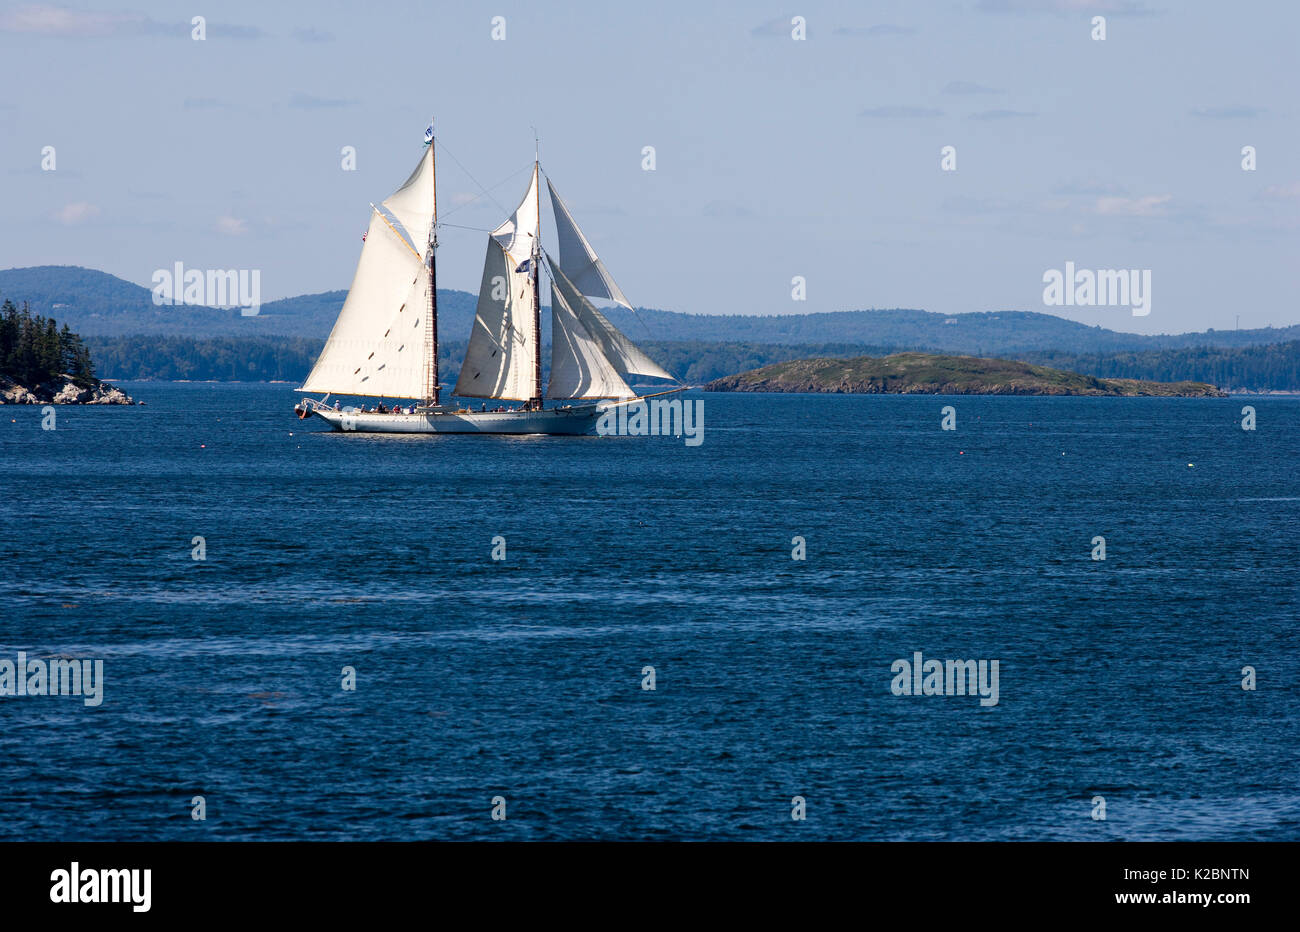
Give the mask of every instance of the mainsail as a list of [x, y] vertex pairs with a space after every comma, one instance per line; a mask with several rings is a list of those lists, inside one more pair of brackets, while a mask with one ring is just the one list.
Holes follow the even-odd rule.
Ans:
[[559, 259], [559, 267], [580, 293], [592, 297], [609, 299], [632, 310], [631, 306], [579, 228], [548, 177], [547, 181], [557, 232]]
[[538, 171], [535, 165], [529, 189], [513, 216], [490, 233], [475, 318], [465, 359], [453, 394], [457, 396], [526, 401], [540, 396], [537, 361], [541, 336], [536, 320], [534, 277], [538, 273], [532, 260], [539, 227], [538, 200]]
[[338, 318], [315, 365], [302, 387], [302, 391], [400, 398], [418, 398], [422, 395], [424, 361], [427, 353], [425, 317], [428, 305], [429, 276], [422, 261], [378, 210], [374, 208], [354, 278]]

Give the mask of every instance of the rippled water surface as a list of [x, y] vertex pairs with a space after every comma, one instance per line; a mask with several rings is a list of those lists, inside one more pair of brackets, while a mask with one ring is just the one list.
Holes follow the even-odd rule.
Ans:
[[[3, 474], [0, 658], [69, 656], [104, 660], [104, 703], [88, 708], [78, 697], [0, 696], [0, 837], [42, 839], [1118, 839], [1300, 839], [1300, 638], [1296, 608], [1300, 542], [1300, 399], [1225, 400], [706, 395], [703, 445], [666, 438], [385, 437], [329, 434], [293, 419], [287, 386], [130, 384], [144, 408], [59, 408], [56, 431], [41, 431], [39, 409], [0, 408], [0, 468]], [[894, 697], [890, 664], [917, 651], [929, 658], [998, 659], [999, 704], [985, 708], [972, 696]], [[939, 430], [942, 405], [956, 405], [958, 431]], [[1258, 430], [1240, 429], [1242, 404], [1257, 407]], [[790, 820], [792, 796], [807, 799], [807, 821]], [[207, 798], [207, 821], [190, 819], [193, 796]], [[507, 820], [491, 820], [492, 797], [507, 798]], [[490, 560], [493, 536], [506, 538], [507, 560]], [[1093, 796], [1106, 797], [1107, 821], [1091, 819]], [[1240, 688], [1245, 665], [1257, 669], [1258, 690]], [[807, 560], [791, 560], [792, 537], [806, 539]], [[341, 689], [342, 667], [356, 668], [356, 691]], [[1089, 557], [1096, 535], [1106, 537], [1107, 560]], [[206, 561], [192, 560], [193, 537], [206, 538]], [[641, 689], [644, 666], [655, 667], [657, 689]]]

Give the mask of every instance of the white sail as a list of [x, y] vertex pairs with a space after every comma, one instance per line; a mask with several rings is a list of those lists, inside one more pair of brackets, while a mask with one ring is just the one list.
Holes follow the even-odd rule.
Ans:
[[528, 400], [535, 397], [540, 386], [536, 385], [536, 349], [540, 336], [534, 323], [533, 288], [528, 268], [521, 268], [503, 247], [495, 234], [489, 237], [476, 314], [466, 355], [453, 394], [457, 396], [511, 400]]
[[530, 258], [538, 244], [539, 221], [538, 176], [538, 167], [535, 163], [529, 188], [525, 196], [512, 216], [492, 232], [492, 237], [511, 258], [514, 262], [513, 268], [518, 268]]
[[374, 209], [354, 278], [341, 312], [312, 371], [302, 386], [302, 391], [400, 398], [422, 398], [426, 345], [429, 275], [422, 261], [378, 211]]
[[548, 189], [550, 194], [557, 231], [559, 258], [559, 267], [578, 291], [587, 296], [612, 300], [632, 310], [631, 306], [579, 228], [548, 177]]
[[429, 144], [415, 169], [405, 183], [395, 192], [381, 203], [397, 219], [411, 238], [416, 251], [424, 254], [430, 238], [430, 229], [436, 208], [433, 163], [433, 147]]
[[554, 286], [613, 368], [624, 381], [645, 377], [677, 381], [677, 379], [652, 360], [599, 312], [576, 288], [547, 253], [547, 259], [552, 275]]
[[553, 281], [551, 291], [552, 323], [552, 360], [547, 395], [551, 399], [608, 398], [629, 398], [636, 395], [607, 359], [601, 346], [580, 319]]

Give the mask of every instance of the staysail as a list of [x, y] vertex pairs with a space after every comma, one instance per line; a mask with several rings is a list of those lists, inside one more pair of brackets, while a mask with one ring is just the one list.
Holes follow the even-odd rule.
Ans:
[[603, 351], [602, 346], [583, 323], [553, 278], [551, 292], [552, 325], [552, 361], [546, 398], [551, 399], [612, 398], [632, 398], [635, 393], [615, 369]]
[[[553, 323], [557, 329], [563, 325], [568, 325], [570, 316], [581, 328], [587, 339], [596, 347], [623, 384], [639, 378], [654, 378], [676, 382], [677, 379], [652, 360], [637, 347], [580, 293], [561, 268], [546, 254], [553, 281], [553, 294], [557, 294], [571, 314], [556, 316], [553, 303]], [[562, 344], [553, 334], [552, 381], [556, 365], [556, 356]], [[590, 395], [566, 396], [548, 391], [548, 397], [594, 397]], [[624, 397], [620, 395], [605, 395], [601, 397]]]
[[609, 299], [632, 310], [631, 306], [579, 228], [548, 177], [547, 181], [557, 232], [559, 259], [559, 268], [581, 294], [592, 297]]
[[372, 209], [371, 218], [354, 278], [341, 312], [315, 365], [301, 391], [399, 398], [422, 397], [424, 360], [427, 352], [425, 317], [428, 304], [429, 275], [421, 259], [377, 209]]

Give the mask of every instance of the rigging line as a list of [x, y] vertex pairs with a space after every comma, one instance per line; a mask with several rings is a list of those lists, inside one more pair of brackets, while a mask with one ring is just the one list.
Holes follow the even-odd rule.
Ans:
[[499, 209], [508, 214], [512, 213], [499, 203], [491, 194], [490, 189], [486, 188], [479, 182], [450, 150], [443, 144], [442, 146], [443, 150], [461, 169], [471, 181], [480, 188], [482, 192], [488, 196]]
[[[449, 215], [454, 213], [464, 207], [470, 206], [482, 198], [484, 194], [501, 187], [513, 180], [527, 169], [521, 169], [512, 174], [505, 179], [492, 186], [483, 193], [474, 196], [467, 202], [454, 206], [451, 210], [446, 211], [444, 215]], [[489, 198], [492, 195], [488, 194]], [[500, 208], [504, 211], [506, 209]]]
[[490, 233], [493, 231], [487, 228], [483, 228], [454, 224], [440, 223], [439, 226], [444, 226], [478, 232]]

